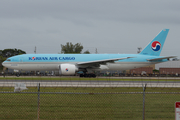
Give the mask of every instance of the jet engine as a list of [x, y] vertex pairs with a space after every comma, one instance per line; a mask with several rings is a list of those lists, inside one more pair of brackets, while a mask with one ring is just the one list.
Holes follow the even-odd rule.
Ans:
[[62, 75], [74, 75], [77, 70], [78, 72], [78, 69], [75, 65], [71, 64], [60, 64], [59, 67], [59, 74]]

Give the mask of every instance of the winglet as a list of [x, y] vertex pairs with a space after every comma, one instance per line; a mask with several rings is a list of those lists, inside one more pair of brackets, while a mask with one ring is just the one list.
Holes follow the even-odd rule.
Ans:
[[149, 44], [144, 48], [140, 54], [147, 55], [159, 56], [163, 47], [165, 41], [168, 33], [169, 31], [169, 29], [163, 29]]

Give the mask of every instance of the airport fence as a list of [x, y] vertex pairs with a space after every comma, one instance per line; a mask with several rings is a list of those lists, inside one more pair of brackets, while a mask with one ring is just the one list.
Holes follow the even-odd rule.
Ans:
[[[164, 92], [159, 89], [150, 92], [146, 92], [145, 86], [138, 92], [131, 92], [130, 88], [127, 89], [128, 92], [115, 92], [109, 90], [109, 88], [104, 88], [100, 90], [92, 89], [89, 91], [83, 91], [83, 89], [79, 90], [78, 89], [71, 92], [67, 89], [60, 93], [58, 90], [47, 90], [49, 88], [39, 88], [34, 91], [30, 92], [24, 91], [24, 92], [2, 91], [0, 93], [0, 119], [30, 119], [47, 120], [51, 119], [55, 120], [64, 119], [106, 119], [111, 120], [109, 119], [126, 120], [136, 120], [145, 119], [152, 120], [150, 119], [157, 120], [175, 120], [175, 102], [180, 100], [180, 92], [177, 92], [179, 89], [175, 92], [170, 91], [168, 92]], [[45, 89], [50, 92], [40, 92]], [[159, 92], [153, 92], [157, 90]], [[117, 89], [120, 91], [121, 88]]]

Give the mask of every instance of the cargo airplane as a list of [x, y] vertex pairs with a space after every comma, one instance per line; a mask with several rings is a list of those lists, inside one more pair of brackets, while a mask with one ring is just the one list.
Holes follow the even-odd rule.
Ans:
[[159, 56], [160, 54], [169, 31], [169, 29], [163, 29], [142, 51], [138, 54], [26, 54], [14, 56], [9, 58], [1, 64], [4, 66], [11, 69], [22, 70], [35, 71], [52, 70], [56, 71], [58, 70], [60, 75], [73, 75], [77, 72], [79, 71], [83, 71], [83, 74], [80, 75], [80, 77], [96, 77], [94, 73], [94, 71], [108, 70], [125, 70], [137, 68], [147, 66], [158, 63], [165, 62], [169, 60], [169, 58], [173, 58], [176, 56]]

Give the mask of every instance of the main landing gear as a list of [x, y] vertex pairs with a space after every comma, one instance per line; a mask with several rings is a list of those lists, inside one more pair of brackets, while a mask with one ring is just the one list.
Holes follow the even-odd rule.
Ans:
[[97, 76], [94, 74], [88, 74], [84, 73], [86, 74], [80, 74], [79, 77], [91, 77], [95, 78]]

